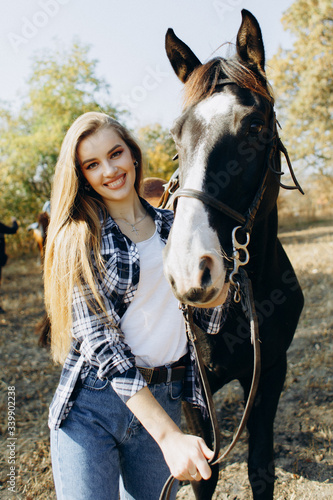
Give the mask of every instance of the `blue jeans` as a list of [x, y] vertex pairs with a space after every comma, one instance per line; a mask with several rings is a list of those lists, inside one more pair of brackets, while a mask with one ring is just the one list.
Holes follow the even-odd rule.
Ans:
[[[120, 495], [121, 500], [158, 500], [161, 490], [170, 473], [160, 448], [115, 392], [107, 380], [98, 380], [95, 369], [91, 369], [68, 416], [63, 423], [59, 430], [51, 430], [51, 452], [54, 481], [58, 500], [118, 500]], [[166, 384], [150, 385], [149, 387], [154, 396], [173, 420], [180, 426], [181, 408], [181, 398], [183, 387], [183, 381]], [[178, 485], [175, 481], [172, 498], [176, 497]]]

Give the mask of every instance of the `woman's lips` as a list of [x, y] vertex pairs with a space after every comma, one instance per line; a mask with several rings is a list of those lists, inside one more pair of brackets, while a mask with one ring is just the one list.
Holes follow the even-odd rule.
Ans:
[[109, 182], [104, 184], [107, 188], [112, 189], [118, 189], [124, 185], [126, 177], [126, 174], [122, 174], [115, 179]]

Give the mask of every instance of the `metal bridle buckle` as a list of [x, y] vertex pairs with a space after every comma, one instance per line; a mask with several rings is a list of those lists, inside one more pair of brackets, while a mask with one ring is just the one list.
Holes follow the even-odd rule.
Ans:
[[[230, 274], [229, 280], [231, 284], [235, 286], [234, 301], [237, 303], [239, 303], [241, 299], [240, 292], [240, 284], [235, 278], [238, 272], [239, 267], [246, 265], [249, 261], [250, 256], [247, 247], [250, 241], [250, 234], [246, 231], [246, 242], [242, 244], [237, 240], [236, 235], [238, 229], [242, 229], [242, 226], [238, 226], [233, 229], [232, 234], [232, 240], [233, 252], [232, 257], [234, 264], [233, 270]], [[241, 252], [244, 258], [245, 259], [241, 260]]]

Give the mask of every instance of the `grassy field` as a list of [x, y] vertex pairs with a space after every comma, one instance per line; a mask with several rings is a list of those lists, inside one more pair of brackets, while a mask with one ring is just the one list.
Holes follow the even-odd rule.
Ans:
[[[281, 398], [275, 425], [276, 481], [275, 500], [321, 500], [333, 498], [332, 414], [333, 404], [332, 348], [333, 306], [333, 224], [327, 223], [306, 225], [295, 230], [283, 230], [280, 237], [295, 268], [305, 294], [306, 304], [294, 341], [288, 353], [289, 368], [286, 383]], [[34, 329], [43, 312], [43, 299], [41, 269], [36, 257], [10, 259], [5, 269], [0, 299], [6, 314], [0, 316], [1, 387], [0, 404], [0, 495], [1, 499], [40, 500], [55, 500], [49, 454], [47, 419], [48, 408], [60, 374], [60, 368], [53, 365], [46, 350], [38, 347]], [[234, 451], [222, 465], [215, 499], [246, 500], [251, 498], [246, 469], [246, 435], [244, 435]], [[224, 444], [228, 443], [241, 412], [241, 393], [237, 382], [232, 382], [215, 396]], [[9, 428], [15, 433], [9, 437], [7, 426], [8, 422], [9, 395], [8, 387], [15, 387], [15, 427]], [[178, 493], [178, 500], [193, 499], [190, 486], [183, 486]], [[9, 460], [14, 460], [15, 492], [8, 491], [11, 470]]]

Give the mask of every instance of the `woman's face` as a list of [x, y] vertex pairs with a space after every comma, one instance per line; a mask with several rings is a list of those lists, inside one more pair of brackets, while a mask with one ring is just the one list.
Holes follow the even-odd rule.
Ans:
[[112, 127], [106, 127], [101, 129], [82, 140], [79, 144], [77, 151], [78, 158], [83, 175], [90, 186], [100, 195], [107, 206], [111, 202], [130, 200], [133, 195], [135, 190], [134, 185], [136, 177], [136, 173], [133, 156], [129, 148]]

